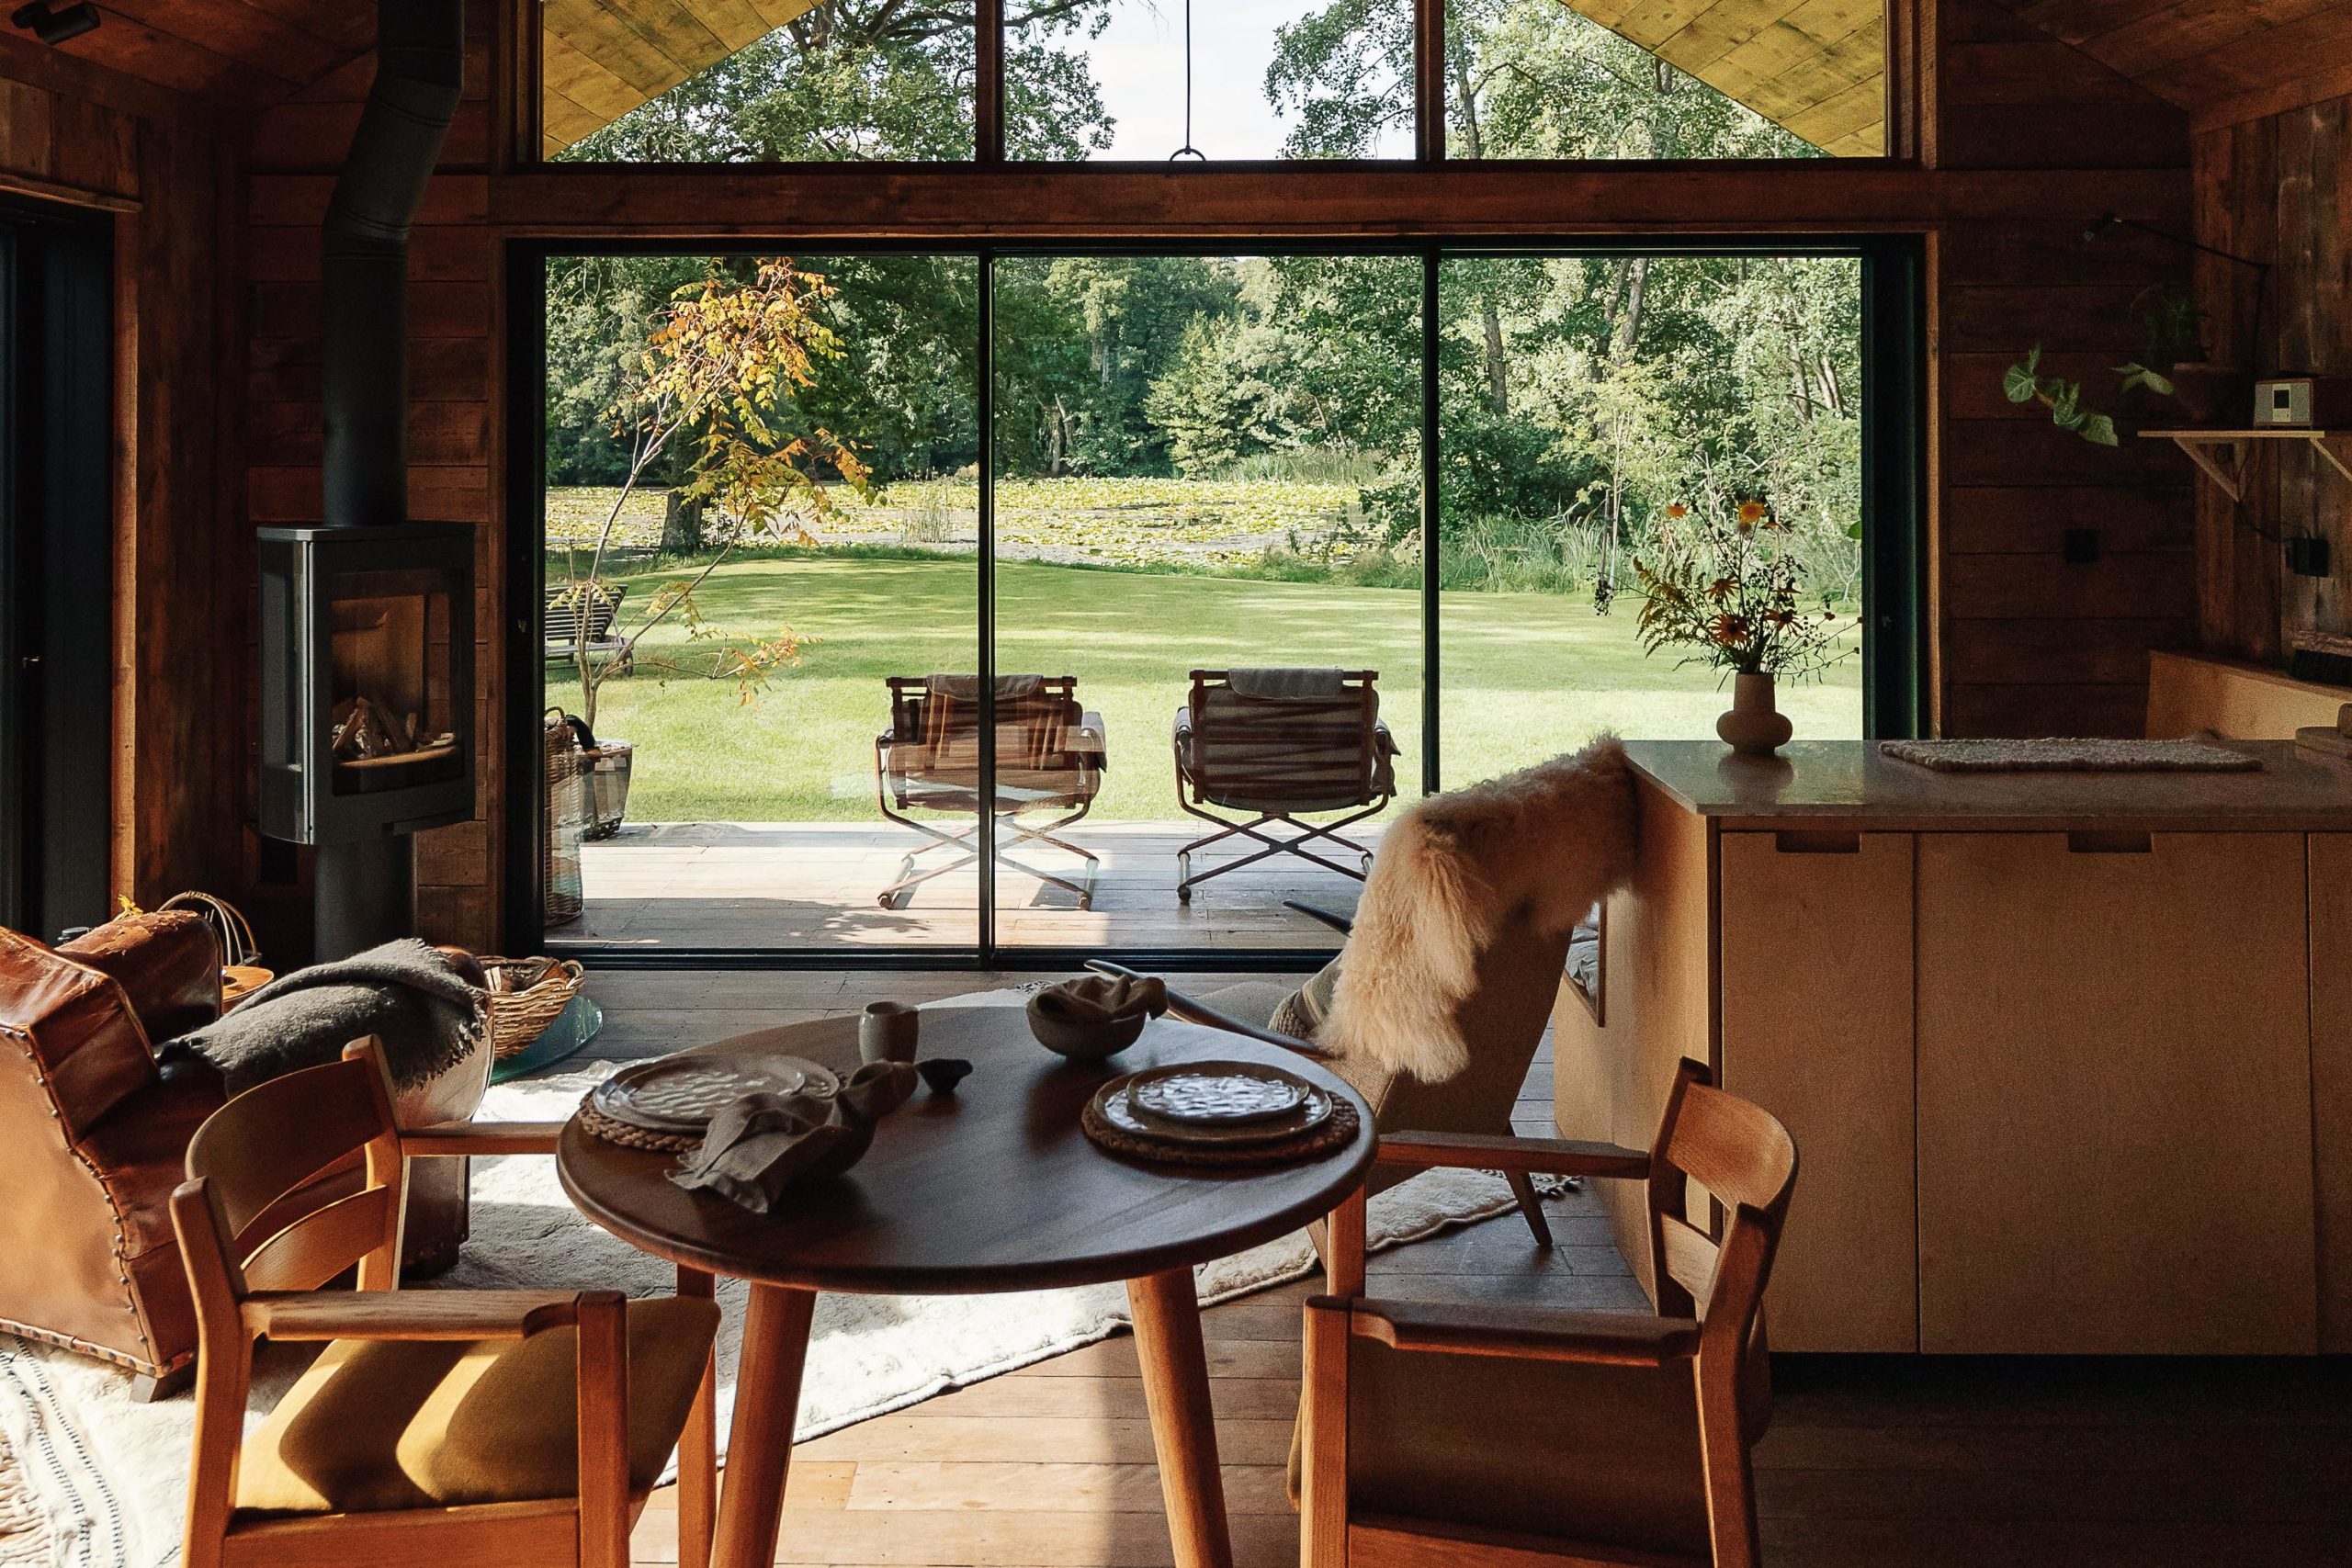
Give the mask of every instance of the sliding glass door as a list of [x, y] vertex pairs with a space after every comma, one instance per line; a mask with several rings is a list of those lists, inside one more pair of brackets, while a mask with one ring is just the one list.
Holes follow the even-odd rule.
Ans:
[[[551, 716], [530, 755], [534, 871], [548, 945], [699, 962], [725, 953], [1062, 963], [1090, 953], [1274, 964], [1331, 949], [1356, 900], [1384, 826], [1412, 801], [1574, 750], [1596, 733], [1706, 739], [1727, 698], [1708, 639], [1739, 636], [1725, 561], [1766, 570], [1819, 657], [1781, 703], [1811, 739], [1900, 731], [1908, 724], [1916, 440], [1903, 253], [1446, 249], [548, 257], [538, 518], [517, 571], [541, 579], [536, 640]], [[1678, 591], [1698, 641], [1659, 642], [1645, 607]]]
[[[1000, 787], [1005, 797], [993, 907], [1000, 947], [1224, 952], [1329, 948], [1339, 934], [1286, 900], [1348, 912], [1384, 821], [1419, 792], [1422, 616], [1419, 592], [1420, 263], [1402, 255], [1008, 255], [994, 265], [994, 650], [1000, 686]], [[1051, 735], [1064, 707], [1083, 751]]]

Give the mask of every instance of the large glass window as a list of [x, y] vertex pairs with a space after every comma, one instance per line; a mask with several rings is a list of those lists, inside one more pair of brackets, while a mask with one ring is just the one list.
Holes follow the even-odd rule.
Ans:
[[1857, 739], [1865, 732], [1859, 642], [1862, 552], [1860, 262], [1850, 257], [1665, 256], [1626, 253], [1559, 256], [1455, 256], [1441, 264], [1440, 307], [1442, 784], [1455, 788], [1579, 746], [1602, 730], [1633, 737], [1708, 737], [1724, 701], [1720, 681], [1687, 644], [1645, 649], [1641, 621], [1653, 574], [1707, 566], [1700, 593], [1721, 592], [1720, 615], [1740, 613], [1723, 583], [1745, 557], [1784, 562], [1795, 586], [1791, 611], [1826, 639], [1820, 667], [1789, 684], [1780, 702], [1808, 739]]
[[[649, 952], [945, 949], [981, 954], [1329, 950], [1339, 936], [1293, 902], [1351, 915], [1385, 824], [1430, 789], [1461, 787], [1577, 748], [1603, 729], [1635, 739], [1710, 739], [1728, 698], [1716, 649], [1770, 623], [1812, 649], [1780, 699], [1804, 739], [1865, 735], [1865, 550], [1914, 525], [1901, 472], [1905, 400], [1865, 344], [1888, 342], [1883, 264], [1844, 254], [1472, 252], [1437, 247], [1375, 253], [560, 256], [547, 262], [542, 529], [544, 698], [558, 725], [523, 765], [544, 771], [546, 940], [560, 946]], [[1880, 725], [1906, 725], [1898, 660], [1879, 666]], [[1876, 552], [1897, 651], [1908, 598]]]
[[1450, 0], [1447, 28], [1446, 147], [1451, 157], [1619, 160], [1790, 158], [1883, 154], [1886, 91], [1884, 14], [1877, 0], [1812, 0], [1792, 7], [1777, 0], [1714, 0], [1696, 5], [1638, 5], [1617, 0]]
[[1075, 6], [1046, 2], [1007, 12], [1007, 151], [1014, 158], [1223, 161], [1292, 158], [1405, 158], [1413, 153], [1411, 0], [1080, 0]]
[[970, 160], [975, 151], [975, 12], [968, 2], [908, 6], [894, 0], [685, 0], [655, 7], [620, 5], [617, 0], [545, 0], [542, 41], [542, 151], [553, 161], [655, 164]]
[[[1883, 155], [1889, 148], [1884, 0], [1450, 0], [1442, 11], [1406, 0], [1002, 0], [1001, 37], [981, 49], [979, 12], [967, 0], [921, 5], [878, 0], [542, 0], [542, 153], [552, 160], [635, 163], [971, 162], [984, 146], [1019, 162], [1413, 158], [1419, 146], [1453, 159], [1708, 160]], [[1417, 61], [1442, 62], [1442, 81], [1417, 103]], [[1001, 51], [1001, 78], [981, 69]]]

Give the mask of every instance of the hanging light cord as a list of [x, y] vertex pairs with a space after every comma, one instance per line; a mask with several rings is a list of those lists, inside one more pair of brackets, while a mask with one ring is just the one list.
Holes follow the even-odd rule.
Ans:
[[1205, 162], [1205, 155], [1192, 143], [1193, 80], [1192, 0], [1183, 0], [1184, 35], [1183, 47], [1184, 67], [1184, 144], [1169, 157], [1171, 162], [1187, 157]]

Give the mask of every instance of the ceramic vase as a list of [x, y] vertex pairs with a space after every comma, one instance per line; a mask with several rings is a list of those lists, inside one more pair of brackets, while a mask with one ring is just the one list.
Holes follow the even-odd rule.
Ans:
[[1776, 680], [1770, 673], [1740, 673], [1735, 676], [1733, 707], [1719, 717], [1716, 727], [1718, 736], [1737, 753], [1768, 757], [1792, 738], [1792, 722], [1776, 708]]

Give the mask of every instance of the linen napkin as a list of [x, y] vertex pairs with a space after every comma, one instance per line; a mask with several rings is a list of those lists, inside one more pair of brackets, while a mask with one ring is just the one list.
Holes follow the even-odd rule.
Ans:
[[770, 1213], [788, 1186], [805, 1176], [838, 1174], [853, 1167], [871, 1145], [876, 1123], [904, 1101], [919, 1080], [916, 1066], [908, 1063], [875, 1062], [859, 1066], [833, 1094], [803, 1089], [792, 1093], [759, 1092], [740, 1097], [713, 1114], [701, 1145], [669, 1179], [688, 1190], [709, 1190], [755, 1213]]
[[1142, 1014], [1156, 1017], [1166, 1011], [1168, 1004], [1165, 982], [1158, 976], [1087, 976], [1041, 989], [1031, 1000], [1035, 1011], [1056, 1021], [1080, 1026], [1099, 1025]]

